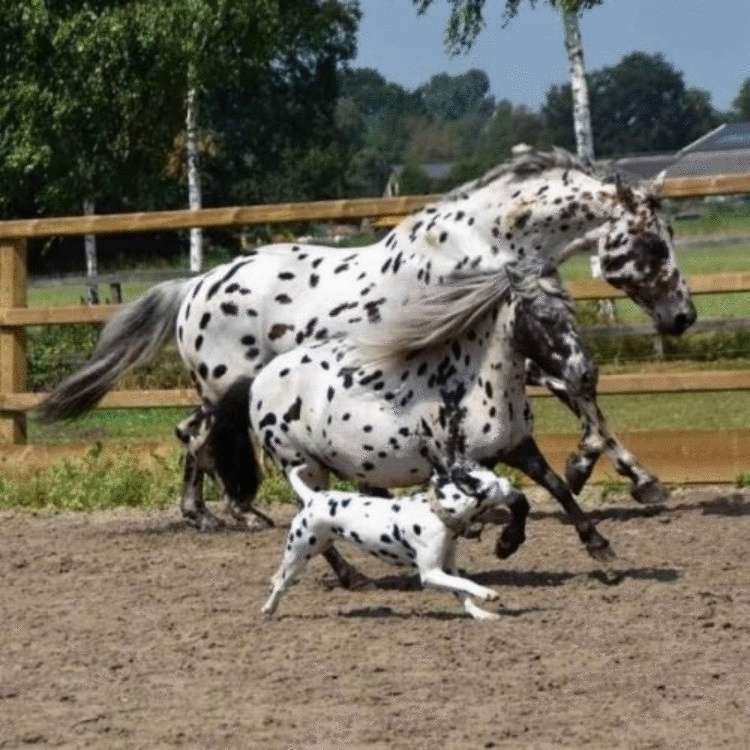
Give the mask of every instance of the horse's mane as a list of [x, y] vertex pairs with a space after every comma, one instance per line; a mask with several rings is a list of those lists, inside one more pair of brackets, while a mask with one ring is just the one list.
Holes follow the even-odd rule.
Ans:
[[443, 200], [459, 200], [484, 187], [502, 177], [507, 176], [522, 178], [540, 174], [548, 170], [556, 168], [577, 170], [589, 175], [593, 175], [592, 168], [566, 150], [558, 147], [553, 147], [552, 151], [542, 151], [532, 150], [526, 151], [494, 167], [478, 178], [460, 185], [444, 195]]
[[543, 294], [556, 297], [570, 304], [570, 299], [557, 273], [544, 266], [542, 259], [535, 255], [514, 262], [498, 271], [454, 277], [441, 286], [407, 302], [399, 311], [398, 319], [386, 322], [367, 336], [355, 336], [357, 347], [364, 360], [373, 362], [407, 355], [414, 352], [430, 350], [460, 336], [500, 304], [508, 304], [513, 296], [529, 300]]

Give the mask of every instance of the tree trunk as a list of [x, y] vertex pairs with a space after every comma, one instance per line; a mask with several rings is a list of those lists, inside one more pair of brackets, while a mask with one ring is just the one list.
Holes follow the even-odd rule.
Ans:
[[574, 128], [578, 155], [583, 161], [594, 162], [594, 149], [588, 87], [585, 75], [584, 58], [580, 32], [578, 12], [573, 10], [566, 10], [563, 6], [561, 10], [563, 21], [565, 46], [568, 57], [573, 101]]
[[[84, 235], [84, 247], [86, 263], [87, 291], [87, 300], [88, 304], [98, 304], [99, 300], [97, 279], [98, 275], [98, 267], [97, 258], [96, 239], [95, 235], [89, 234]], [[92, 216], [95, 212], [95, 205], [93, 201], [86, 198], [83, 202], [83, 211], [85, 216]]]
[[[198, 110], [197, 89], [191, 82], [187, 93], [186, 108], [186, 136], [187, 170], [189, 206], [191, 210], [202, 208], [202, 194], [199, 164], [198, 125]], [[203, 242], [202, 231], [199, 227], [190, 228], [190, 272], [201, 272], [203, 263]]]

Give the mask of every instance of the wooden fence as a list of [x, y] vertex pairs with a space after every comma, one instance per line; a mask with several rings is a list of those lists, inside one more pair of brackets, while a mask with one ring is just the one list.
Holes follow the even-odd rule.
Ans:
[[[365, 199], [149, 213], [74, 217], [0, 222], [0, 466], [10, 464], [19, 454], [32, 459], [36, 447], [38, 455], [49, 455], [47, 447], [26, 445], [26, 411], [37, 405], [43, 395], [27, 392], [26, 326], [106, 322], [118, 307], [113, 305], [28, 308], [26, 303], [27, 275], [27, 239], [40, 237], [144, 232], [204, 227], [234, 227], [257, 224], [334, 220], [347, 221], [368, 218], [388, 225], [426, 204], [433, 196], [411, 196], [388, 199]], [[664, 480], [676, 482], [733, 482], [739, 473], [750, 470], [750, 430], [720, 432], [634, 433], [622, 437]], [[750, 371], [667, 372], [601, 376], [600, 394], [647, 394], [750, 391]], [[100, 408], [141, 408], [194, 405], [198, 400], [192, 390], [150, 390], [144, 391], [112, 391], [101, 401]], [[667, 181], [662, 194], [669, 197], [692, 197], [750, 191], [750, 174], [702, 178], [682, 178]], [[750, 292], [750, 273], [726, 273], [690, 277], [692, 294]], [[568, 284], [573, 297], [580, 300], [622, 298], [622, 293], [600, 280], [586, 280]], [[577, 440], [577, 435], [542, 436], [541, 443], [554, 462], [560, 463]], [[532, 388], [533, 396], [546, 397], [548, 393]], [[68, 452], [80, 452], [81, 446], [72, 446]]]

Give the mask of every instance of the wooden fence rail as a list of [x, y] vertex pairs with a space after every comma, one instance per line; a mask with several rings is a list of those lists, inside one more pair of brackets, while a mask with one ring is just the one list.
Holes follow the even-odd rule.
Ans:
[[[119, 307], [115, 305], [27, 308], [26, 303], [26, 244], [28, 239], [53, 236], [145, 232], [183, 229], [193, 227], [234, 227], [256, 224], [375, 218], [393, 222], [422, 207], [436, 196], [406, 196], [393, 199], [364, 199], [133, 214], [8, 221], [0, 223], [0, 445], [15, 446], [9, 455], [15, 455], [26, 441], [25, 411], [36, 407], [43, 394], [27, 392], [25, 327], [30, 326], [105, 322]], [[601, 378], [600, 393], [605, 394], [647, 394], [750, 390], [750, 371], [706, 371], [645, 374], [607, 375]], [[742, 452], [750, 442], [750, 431], [732, 431], [732, 457], [721, 462], [715, 461], [702, 472], [693, 465], [702, 454], [698, 447], [677, 451], [671, 465], [680, 466], [690, 461], [690, 471], [675, 469], [663, 477], [668, 481], [733, 481], [742, 462]], [[661, 194], [670, 197], [690, 197], [750, 191], [750, 174], [668, 180]], [[113, 391], [102, 400], [101, 408], [139, 408], [173, 406], [188, 407], [198, 402], [193, 390]], [[726, 273], [691, 277], [690, 286], [694, 294], [750, 292], [750, 273]], [[621, 298], [622, 293], [600, 280], [570, 282], [569, 289], [575, 298], [581, 300]], [[547, 436], [549, 444], [574, 445], [574, 436]], [[644, 434], [643, 444], [664, 445], [655, 437]], [[532, 388], [532, 395], [541, 397], [549, 394]], [[716, 446], [727, 442], [714, 437]], [[750, 469], [749, 455], [743, 470]]]

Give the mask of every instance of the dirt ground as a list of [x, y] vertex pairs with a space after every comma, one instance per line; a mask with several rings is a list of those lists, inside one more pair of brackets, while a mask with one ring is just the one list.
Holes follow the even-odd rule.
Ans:
[[[503, 619], [481, 624], [465, 618], [450, 595], [415, 590], [414, 580], [343, 547], [378, 583], [377, 590], [351, 593], [335, 588], [323, 561], [317, 559], [281, 603], [278, 620], [264, 622], [259, 611], [281, 551], [284, 528], [253, 535], [230, 531], [205, 536], [183, 528], [174, 513], [0, 514], [2, 648], [0, 652], [0, 746], [323, 748], [748, 748], [750, 732], [750, 494], [704, 489], [676, 495], [661, 512], [645, 510], [624, 499], [603, 506], [601, 526], [619, 556], [605, 577], [546, 501], [537, 503], [526, 545], [508, 562], [493, 558], [494, 530], [487, 530], [481, 542], [466, 541], [459, 549], [459, 563], [501, 593]], [[275, 518], [288, 523], [290, 509], [274, 508]]]

